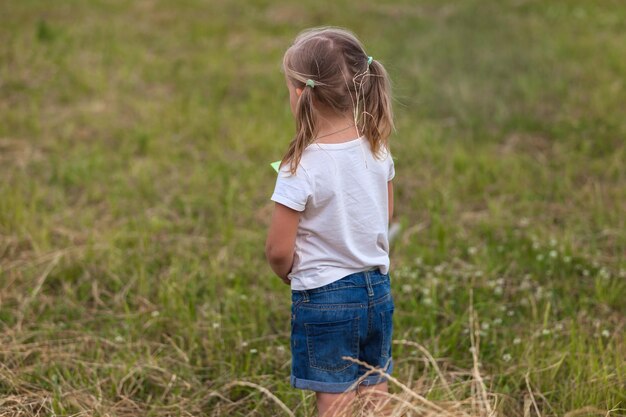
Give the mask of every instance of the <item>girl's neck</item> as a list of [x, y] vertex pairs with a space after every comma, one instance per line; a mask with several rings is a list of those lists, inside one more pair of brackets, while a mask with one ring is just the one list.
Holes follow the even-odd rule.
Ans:
[[347, 116], [337, 116], [333, 117], [325, 116], [319, 118], [320, 128], [314, 142], [321, 143], [340, 143], [355, 139], [360, 136], [351, 114]]

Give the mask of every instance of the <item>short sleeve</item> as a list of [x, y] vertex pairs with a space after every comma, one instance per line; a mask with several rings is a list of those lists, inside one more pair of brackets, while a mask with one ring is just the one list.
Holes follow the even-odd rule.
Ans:
[[389, 182], [390, 181], [394, 178], [395, 175], [395, 171], [394, 162], [391, 154], [388, 154], [387, 158], [388, 162], [388, 177], [387, 181]]
[[312, 189], [309, 178], [304, 169], [300, 165], [294, 175], [290, 174], [288, 165], [281, 168], [278, 174], [274, 191], [271, 200], [286, 206], [297, 211], [303, 211], [309, 198], [312, 196]]

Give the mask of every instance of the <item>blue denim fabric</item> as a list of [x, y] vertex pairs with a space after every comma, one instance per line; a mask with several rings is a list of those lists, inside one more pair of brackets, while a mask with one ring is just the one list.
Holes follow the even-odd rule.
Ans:
[[[341, 358], [347, 356], [358, 359], [391, 374], [393, 363], [391, 355], [394, 304], [390, 289], [390, 277], [377, 269], [349, 275], [339, 280], [318, 288], [300, 291], [292, 290], [291, 344], [292, 358], [291, 385], [296, 388], [335, 393], [344, 392], [369, 370], [365, 367]], [[372, 373], [359, 384], [373, 385], [386, 381], [385, 377], [377, 373]]]

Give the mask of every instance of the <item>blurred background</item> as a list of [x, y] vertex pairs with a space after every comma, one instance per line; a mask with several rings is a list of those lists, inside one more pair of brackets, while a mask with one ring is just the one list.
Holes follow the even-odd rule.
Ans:
[[282, 54], [302, 28], [333, 24], [355, 31], [370, 54], [386, 66], [393, 83], [397, 131], [390, 140], [395, 162], [396, 219], [403, 227], [392, 248], [392, 279], [396, 308], [394, 319], [394, 376], [408, 388], [439, 404], [478, 404], [472, 368], [480, 369], [489, 406], [469, 408], [469, 415], [486, 415], [489, 408], [504, 416], [626, 415], [626, 256], [626, 5], [623, 1], [564, 0], [364, 1], [123, 0], [0, 1], [0, 416], [34, 415], [155, 416], [184, 415], [233, 416], [314, 415], [312, 395], [289, 387], [290, 292], [266, 265], [263, 252], [275, 175], [268, 163], [281, 158], [295, 130], [281, 67]]

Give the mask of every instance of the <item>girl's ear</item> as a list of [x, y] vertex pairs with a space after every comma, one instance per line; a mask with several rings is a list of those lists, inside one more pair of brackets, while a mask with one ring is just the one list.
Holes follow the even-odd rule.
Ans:
[[300, 88], [296, 88], [296, 93], [299, 98], [302, 93], [303, 91], [304, 90]]

